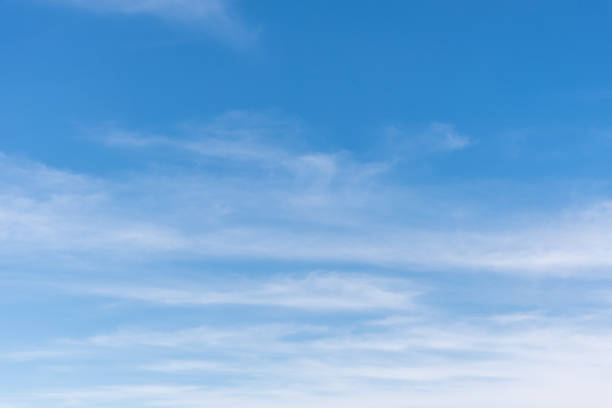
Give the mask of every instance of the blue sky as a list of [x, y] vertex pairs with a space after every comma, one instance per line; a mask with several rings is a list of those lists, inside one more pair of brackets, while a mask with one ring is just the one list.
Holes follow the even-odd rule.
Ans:
[[612, 345], [612, 186], [610, 182], [612, 146], [611, 12], [609, 2], [443, 2], [151, 0], [0, 0], [0, 408], [121, 407], [267, 407], [443, 408], [458, 407], [608, 407]]

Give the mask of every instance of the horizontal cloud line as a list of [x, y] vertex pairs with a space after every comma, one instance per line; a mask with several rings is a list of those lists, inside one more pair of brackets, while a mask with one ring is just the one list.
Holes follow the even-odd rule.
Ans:
[[256, 281], [232, 279], [232, 288], [215, 288], [202, 283], [191, 285], [187, 288], [175, 285], [155, 286], [129, 285], [107, 285], [103, 283], [92, 283], [85, 285], [71, 285], [65, 288], [76, 294], [94, 295], [112, 298], [146, 302], [172, 306], [202, 306], [218, 304], [235, 305], [269, 306], [317, 310], [356, 310], [379, 309], [410, 309], [414, 307], [413, 299], [418, 293], [408, 281], [397, 279], [388, 279], [346, 274], [326, 273], [310, 273], [302, 278], [281, 277]]

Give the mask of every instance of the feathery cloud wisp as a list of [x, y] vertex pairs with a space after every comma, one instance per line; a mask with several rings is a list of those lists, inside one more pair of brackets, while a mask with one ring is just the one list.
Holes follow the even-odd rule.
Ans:
[[242, 46], [252, 43], [256, 37], [256, 31], [249, 27], [237, 16], [237, 12], [227, 0], [46, 0], [52, 3], [61, 4], [101, 13], [112, 13], [128, 15], [147, 15], [167, 20], [191, 24], [205, 29], [217, 36], [233, 44]]
[[231, 287], [214, 289], [207, 285], [183, 287], [174, 285], [159, 286], [125, 285], [108, 285], [96, 283], [78, 286], [73, 285], [67, 289], [77, 294], [94, 295], [112, 298], [146, 302], [171, 306], [203, 306], [219, 304], [234, 305], [283, 307], [310, 310], [357, 310], [380, 309], [410, 309], [414, 306], [413, 299], [418, 292], [411, 287], [410, 283], [400, 279], [388, 279], [365, 276], [316, 272], [301, 278], [282, 277], [270, 278], [263, 282], [257, 281], [233, 279]]
[[[519, 219], [503, 214], [492, 223], [459, 199], [447, 200], [453, 189], [441, 199], [424, 190], [394, 182], [387, 174], [393, 166], [388, 161], [364, 162], [345, 152], [307, 151], [274, 143], [276, 132], [291, 132], [292, 127], [272, 121], [270, 126], [259, 116], [251, 127], [253, 116], [233, 115], [230, 121], [217, 120], [196, 129], [186, 136], [142, 136], [133, 132], [112, 132], [108, 141], [112, 146], [134, 148], [134, 156], [145, 155], [152, 149], [160, 149], [160, 174], [133, 174], [119, 181], [72, 173], [1, 156], [0, 239], [5, 260], [28, 254], [32, 259], [70, 254], [71, 260], [94, 257], [102, 262], [110, 255], [132, 260], [146, 254], [152, 259], [261, 259], [344, 262], [429, 269], [465, 269], [560, 275], [603, 271], [612, 265], [612, 246], [607, 238], [612, 224], [612, 204], [600, 198], [582, 206], [549, 213], [522, 214]], [[169, 174], [164, 173], [163, 157], [180, 158], [180, 167]], [[453, 215], [458, 209], [468, 214], [458, 227]]]

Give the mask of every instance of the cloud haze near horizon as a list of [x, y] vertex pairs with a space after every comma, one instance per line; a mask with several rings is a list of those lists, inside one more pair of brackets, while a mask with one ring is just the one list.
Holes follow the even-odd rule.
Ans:
[[[56, 371], [71, 379], [91, 363], [108, 372], [123, 371], [114, 384], [87, 384], [7, 397], [11, 407], [45, 402], [49, 406], [110, 406], [118, 404], [197, 407], [204, 403], [219, 406], [311, 406], [368, 406], [375, 401], [397, 407], [405, 397], [423, 406], [449, 406], [451, 401], [472, 406], [535, 406], [545, 401], [554, 406], [572, 406], [578, 397], [546, 393], [546, 389], [571, 380], [580, 371], [582, 392], [595, 391], [607, 381], [601, 374], [609, 349], [608, 311], [611, 297], [593, 287], [562, 289], [555, 299], [537, 300], [517, 311], [515, 296], [490, 311], [456, 314], [436, 298], [444, 295], [434, 276], [448, 270], [459, 279], [476, 274], [520, 287], [524, 280], [565, 281], [587, 271], [595, 281], [607, 278], [612, 249], [604, 238], [612, 220], [609, 202], [595, 201], [583, 208], [570, 207], [556, 213], [513, 216], [487, 224], [471, 201], [438, 202], [440, 196], [452, 196], [461, 186], [448, 185], [435, 192], [394, 181], [393, 171], [402, 161], [386, 154], [367, 162], [348, 151], [326, 152], [304, 149], [293, 143], [272, 143], [275, 134], [300, 134], [300, 126], [288, 119], [264, 113], [230, 112], [201, 125], [191, 126], [174, 135], [154, 135], [111, 127], [94, 128], [89, 136], [92, 143], [129, 152], [132, 157], [145, 159], [141, 168], [110, 176], [96, 176], [53, 168], [33, 161], [1, 155], [0, 235], [2, 258], [8, 272], [5, 286], [37, 294], [44, 303], [59, 296], [86, 300], [101, 314], [143, 313], [141, 323], [131, 321], [101, 329], [12, 344], [1, 358], [11, 366], [35, 364], [39, 374]], [[199, 310], [210, 320], [218, 308], [227, 308], [238, 320], [201, 322], [191, 312], [178, 324], [161, 324], [147, 316], [156, 310], [172, 316]], [[560, 299], [576, 291], [594, 300], [586, 310], [583, 302], [568, 303], [560, 316]], [[428, 132], [405, 136], [408, 149], [424, 146]], [[130, 385], [130, 378], [147, 373], [147, 382]], [[215, 378], [216, 385], [197, 385], [196, 378]], [[261, 273], [248, 272], [249, 259], [260, 265]], [[64, 271], [51, 280], [44, 270]], [[436, 149], [423, 148], [423, 155], [439, 154]], [[153, 157], [157, 164], [152, 173], [147, 161]], [[216, 262], [228, 272], [214, 273]], [[533, 289], [535, 299], [546, 289]]]

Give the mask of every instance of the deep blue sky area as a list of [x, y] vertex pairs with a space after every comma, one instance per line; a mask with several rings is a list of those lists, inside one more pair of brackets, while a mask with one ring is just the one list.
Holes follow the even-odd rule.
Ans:
[[[507, 139], [507, 132], [532, 132], [543, 153], [559, 144], [580, 154], [588, 134], [608, 127], [608, 113], [612, 105], [610, 5], [603, 1], [586, 4], [562, 2], [384, 2], [249, 2], [236, 11], [258, 34], [255, 45], [228, 45], [194, 26], [182, 28], [180, 23], [141, 16], [98, 14], [48, 4], [7, 0], [2, 2], [0, 48], [3, 58], [1, 70], [3, 136], [2, 149], [32, 155], [42, 160], [95, 172], [102, 163], [79, 160], [73, 151], [93, 149], [82, 141], [83, 127], [111, 122], [155, 131], [166, 130], [181, 122], [202, 120], [229, 110], [277, 110], [300, 117], [311, 126], [310, 143], [325, 149], [368, 150], [379, 143], [381, 127], [391, 123], [420, 126], [431, 121], [450, 122], [485, 146]], [[592, 152], [583, 158], [592, 163], [575, 166], [574, 171], [591, 175], [604, 169], [603, 158]], [[550, 158], [542, 165], [533, 157], [528, 169], [546, 175], [545, 166], [561, 167], [561, 163]], [[508, 176], [512, 170], [491, 168], [492, 175]], [[489, 149], [477, 158], [497, 153]]]

